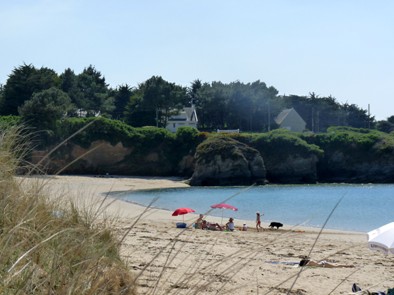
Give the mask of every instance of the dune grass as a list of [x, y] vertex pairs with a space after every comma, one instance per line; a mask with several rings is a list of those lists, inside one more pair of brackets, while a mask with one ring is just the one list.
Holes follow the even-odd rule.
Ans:
[[0, 131], [0, 249], [0, 294], [137, 294], [133, 276], [121, 260], [119, 254], [119, 243], [112, 233], [110, 220], [101, 220], [98, 224], [96, 217], [98, 213], [90, 210], [79, 210], [72, 201], [60, 204], [50, 199], [46, 193], [44, 181], [38, 181], [33, 184], [25, 185], [15, 178], [16, 171], [23, 165], [25, 169], [34, 169], [23, 164], [24, 155], [27, 150], [26, 139], [22, 134], [22, 129], [17, 127], [10, 127]]

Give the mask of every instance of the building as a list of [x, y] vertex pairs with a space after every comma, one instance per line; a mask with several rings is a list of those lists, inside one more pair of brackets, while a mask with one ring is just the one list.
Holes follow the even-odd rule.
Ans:
[[182, 109], [179, 113], [170, 117], [167, 122], [166, 129], [172, 132], [176, 132], [178, 128], [183, 127], [192, 127], [197, 129], [198, 120], [196, 110], [194, 105], [190, 106], [192, 107], [186, 107]]
[[279, 126], [281, 128], [287, 129], [291, 131], [298, 132], [302, 132], [304, 131], [306, 127], [306, 123], [302, 118], [296, 111], [294, 108], [290, 108], [292, 109], [286, 109], [279, 113], [277, 117], [276, 116], [275, 121]]

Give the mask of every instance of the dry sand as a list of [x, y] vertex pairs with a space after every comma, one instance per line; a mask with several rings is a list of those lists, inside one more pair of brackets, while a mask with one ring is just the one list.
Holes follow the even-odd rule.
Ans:
[[[366, 243], [366, 234], [324, 230], [316, 243], [319, 230], [308, 228], [291, 228], [285, 225], [281, 230], [267, 230], [268, 224], [263, 223], [264, 231], [258, 232], [253, 229], [255, 221], [245, 221], [235, 220], [237, 227], [247, 222], [249, 231], [222, 232], [191, 229], [178, 229], [175, 224], [182, 218], [172, 217], [170, 211], [142, 207], [137, 205], [105, 197], [111, 192], [174, 187], [188, 187], [185, 183], [175, 178], [102, 177], [55, 176], [40, 179], [47, 182], [52, 196], [60, 196], [64, 199], [71, 197], [83, 208], [96, 208], [104, 199], [105, 215], [109, 217], [116, 217], [115, 230], [119, 237], [126, 235], [121, 248], [122, 257], [132, 271], [137, 275], [140, 294], [350, 294], [352, 284], [356, 282], [364, 289], [375, 291], [394, 287], [394, 279], [392, 273], [394, 265], [394, 256], [388, 256], [369, 250]], [[344, 268], [298, 267], [294, 264], [310, 253], [311, 260], [327, 260], [346, 265], [353, 265], [355, 268]], [[198, 217], [194, 214], [187, 214], [184, 219], [189, 225]], [[38, 178], [20, 178], [26, 183]], [[210, 216], [209, 221], [221, 221]], [[291, 285], [293, 290], [289, 293]]]

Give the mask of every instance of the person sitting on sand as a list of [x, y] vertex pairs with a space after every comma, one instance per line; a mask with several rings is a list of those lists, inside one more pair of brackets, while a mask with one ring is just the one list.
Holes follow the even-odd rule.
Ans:
[[228, 222], [226, 224], [226, 229], [230, 231], [234, 231], [235, 227], [233, 218], [230, 218]]
[[312, 260], [307, 259], [303, 259], [299, 262], [299, 266], [303, 267], [306, 266], [318, 267], [333, 268], [352, 268], [355, 266], [351, 265], [345, 265], [327, 262], [326, 260], [322, 260], [317, 262]]
[[211, 223], [210, 222], [209, 227], [208, 229], [213, 230], [217, 230], [221, 231], [224, 229], [217, 223]]
[[198, 219], [196, 220], [195, 224], [195, 228], [198, 229], [202, 229], [203, 218], [203, 214], [200, 214]]
[[222, 231], [224, 229], [217, 223], [210, 223], [205, 220], [202, 221], [201, 229], [208, 230], [218, 230]]

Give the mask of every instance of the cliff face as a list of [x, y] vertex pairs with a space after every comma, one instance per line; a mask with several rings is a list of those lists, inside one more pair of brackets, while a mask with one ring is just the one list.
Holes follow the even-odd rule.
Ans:
[[256, 182], [261, 184], [265, 182], [266, 173], [263, 159], [257, 150], [235, 140], [228, 138], [215, 138], [217, 139], [208, 140], [200, 145], [197, 149], [195, 156], [195, 167], [194, 172], [190, 180], [190, 185], [202, 185], [206, 186], [213, 185], [248, 185]]
[[320, 182], [337, 182], [360, 183], [394, 183], [394, 153], [384, 154], [380, 154], [376, 152], [366, 151], [363, 157], [357, 156], [353, 153], [345, 153], [338, 150], [331, 153], [328, 152], [324, 158], [318, 163], [318, 177]]
[[[199, 145], [195, 154], [182, 153], [175, 149], [164, 148], [159, 145], [141, 148], [124, 146], [120, 141], [114, 145], [107, 141], [98, 140], [85, 147], [71, 143], [64, 144], [60, 149], [50, 155], [50, 160], [41, 161], [40, 168], [50, 174], [58, 173], [77, 174], [104, 174], [152, 176], [178, 176], [191, 177], [190, 185], [246, 185], [254, 183], [314, 183], [319, 182], [394, 183], [394, 152], [391, 148], [379, 149], [374, 146], [361, 149], [354, 144], [347, 148], [341, 145], [324, 146], [324, 157], [300, 149], [299, 145], [294, 148], [290, 145], [284, 150], [285, 144], [270, 145], [265, 142], [255, 149], [234, 139], [228, 138], [210, 138]], [[50, 150], [42, 151], [33, 151], [31, 160], [32, 164], [37, 164]]]
[[[148, 150], [143, 154], [134, 154], [134, 147], [124, 147], [122, 143], [117, 143], [115, 146], [106, 141], [100, 140], [92, 142], [90, 146], [85, 148], [75, 144], [69, 143], [63, 146], [50, 157], [50, 160], [46, 160], [41, 164], [48, 173], [56, 173], [61, 170], [65, 173], [74, 174], [100, 174], [135, 175], [169, 176], [174, 174], [174, 166], [165, 154], [161, 150], [159, 146], [154, 149]], [[49, 151], [34, 151], [32, 155], [32, 160], [33, 164], [38, 163]], [[184, 162], [179, 169], [187, 171], [189, 162]]]
[[280, 161], [273, 163], [267, 165], [267, 177], [270, 182], [279, 183], [317, 183], [317, 166], [318, 158], [313, 154], [308, 157], [303, 157], [299, 155], [293, 154], [286, 156]]
[[270, 183], [315, 183], [318, 181], [317, 176], [317, 164], [319, 160], [323, 155], [323, 151], [316, 145], [310, 144], [298, 136], [294, 133], [284, 130], [276, 130], [269, 133], [262, 134], [252, 141], [252, 145], [260, 152], [263, 157], [267, 171], [267, 178]]

